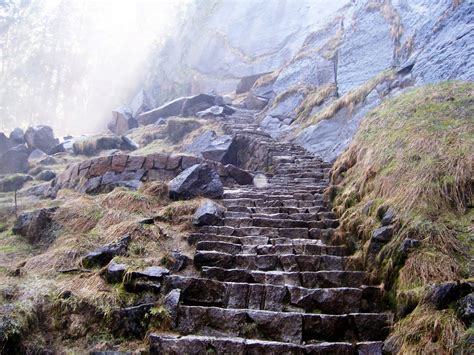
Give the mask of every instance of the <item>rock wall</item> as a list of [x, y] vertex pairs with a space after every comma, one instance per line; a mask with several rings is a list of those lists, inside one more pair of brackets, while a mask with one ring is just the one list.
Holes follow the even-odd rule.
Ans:
[[205, 162], [215, 169], [221, 178], [225, 186], [242, 183], [242, 177], [248, 177], [248, 173], [232, 165], [224, 165], [220, 163], [188, 155], [170, 155], [161, 153], [144, 156], [116, 155], [91, 159], [70, 166], [52, 182], [49, 194], [54, 194], [60, 189], [67, 188], [87, 193], [96, 193], [110, 190], [118, 186], [124, 186], [135, 188], [143, 181], [169, 181], [175, 177], [184, 170], [196, 164]]

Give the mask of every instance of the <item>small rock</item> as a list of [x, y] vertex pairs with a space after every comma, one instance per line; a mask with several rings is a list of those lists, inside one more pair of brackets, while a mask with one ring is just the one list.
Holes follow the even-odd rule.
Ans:
[[14, 175], [5, 177], [0, 179], [0, 192], [8, 192], [15, 191], [21, 189], [26, 182], [31, 180], [33, 179], [30, 175], [20, 174], [16, 174]]
[[420, 241], [412, 239], [405, 239], [402, 243], [400, 247], [400, 252], [405, 256], [410, 252], [417, 248], [421, 243]]
[[468, 282], [448, 282], [432, 286], [428, 292], [425, 297], [425, 301], [434, 305], [437, 310], [445, 309], [452, 303], [467, 295], [473, 291], [473, 284]]
[[13, 233], [27, 238], [30, 243], [35, 244], [49, 244], [55, 239], [55, 231], [57, 228], [56, 224], [53, 219], [54, 213], [57, 209], [57, 207], [53, 208], [41, 209], [35, 211], [22, 213], [17, 219], [12, 230]]
[[382, 226], [387, 226], [393, 223], [395, 219], [395, 213], [393, 209], [389, 207], [383, 216], [381, 223], [382, 221]]
[[211, 198], [221, 198], [224, 191], [222, 182], [218, 174], [207, 164], [196, 164], [185, 170], [168, 183], [169, 194], [170, 198], [177, 200], [182, 199], [190, 199], [199, 196]]
[[387, 227], [382, 227], [377, 229], [373, 231], [372, 236], [372, 240], [380, 242], [385, 243], [390, 241], [393, 235], [393, 227], [385, 226]]
[[196, 116], [200, 118], [217, 117], [223, 117], [225, 116], [224, 112], [224, 108], [221, 106], [212, 106], [206, 110], [198, 112], [196, 115]]
[[178, 272], [182, 270], [189, 264], [190, 260], [187, 256], [182, 254], [178, 251], [173, 251], [171, 255], [172, 257], [172, 261], [170, 266], [169, 266], [172, 271], [177, 272]]
[[92, 252], [88, 254], [82, 259], [82, 263], [84, 267], [89, 268], [99, 266], [104, 266], [108, 264], [115, 256], [124, 255], [127, 253], [129, 242], [130, 244], [131, 239], [129, 235], [126, 235], [118, 241], [101, 247]]
[[181, 293], [181, 289], [175, 289], [171, 291], [165, 296], [163, 303], [163, 306], [168, 313], [171, 319], [173, 327], [176, 325], [177, 318], [178, 314], [178, 310]]
[[222, 219], [224, 216], [225, 208], [218, 204], [212, 201], [207, 201], [202, 203], [195, 213], [192, 221], [194, 225], [202, 226], [209, 225], [223, 225], [223, 221]]
[[54, 137], [54, 133], [51, 127], [43, 125], [39, 125], [41, 126], [29, 127], [25, 133], [24, 138], [29, 149], [37, 149], [41, 150], [47, 154], [49, 154], [50, 150], [59, 144], [59, 140]]
[[471, 292], [470, 294], [464, 297], [458, 301], [456, 306], [458, 315], [462, 321], [466, 324], [467, 327], [472, 327], [474, 323], [474, 293]]
[[49, 170], [46, 170], [41, 172], [36, 176], [37, 180], [45, 181], [49, 181], [53, 180], [56, 176], [56, 175], [53, 171]]
[[112, 332], [115, 336], [124, 337], [137, 337], [141, 339], [145, 334], [148, 329], [150, 318], [147, 313], [154, 307], [154, 303], [149, 303], [115, 310], [111, 314], [111, 320], [110, 324], [112, 328]]
[[121, 264], [115, 263], [112, 259], [107, 266], [107, 268], [105, 274], [105, 278], [108, 283], [118, 283], [122, 282], [123, 278], [124, 275], [127, 270], [128, 266], [125, 264]]

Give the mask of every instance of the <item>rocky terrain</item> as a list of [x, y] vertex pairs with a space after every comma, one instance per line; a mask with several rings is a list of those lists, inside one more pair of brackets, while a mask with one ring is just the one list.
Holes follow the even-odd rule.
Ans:
[[[473, 171], [474, 134], [473, 1], [436, 1], [414, 0], [229, 2], [213, 0], [191, 3], [183, 29], [158, 53], [146, 84], [132, 100], [112, 112], [107, 131], [92, 136], [56, 137], [53, 128], [43, 124], [0, 134], [0, 354], [28, 353], [277, 354], [471, 353], [473, 345]], [[245, 21], [249, 26], [234, 25]]]

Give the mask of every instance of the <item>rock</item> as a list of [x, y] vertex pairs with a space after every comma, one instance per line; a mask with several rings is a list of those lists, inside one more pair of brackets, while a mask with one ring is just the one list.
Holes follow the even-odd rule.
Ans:
[[206, 159], [220, 162], [225, 164], [237, 161], [237, 151], [236, 146], [232, 137], [228, 135], [224, 135], [216, 138], [204, 149], [201, 151], [201, 155]]
[[14, 175], [5, 177], [0, 179], [0, 192], [10, 192], [20, 190], [26, 182], [32, 180], [33, 178], [29, 175], [20, 174], [16, 174]]
[[132, 271], [128, 273], [127, 279], [124, 285], [128, 292], [133, 292], [138, 293], [142, 292], [159, 293], [161, 290], [161, 282], [164, 276], [169, 275], [169, 270], [165, 268], [158, 266], [151, 266], [139, 271]]
[[128, 338], [131, 337], [143, 338], [148, 328], [151, 317], [149, 312], [154, 306], [153, 302], [136, 306], [119, 309], [111, 312], [110, 324], [112, 332], [115, 336]]
[[108, 265], [104, 275], [105, 279], [108, 283], [118, 283], [122, 282], [124, 276], [128, 268], [127, 264], [122, 264], [116, 263], [112, 260], [113, 261], [110, 261]]
[[186, 151], [196, 154], [199, 154], [211, 145], [212, 142], [217, 136], [215, 132], [211, 130], [208, 130], [195, 138], [186, 148]]
[[227, 95], [224, 95], [223, 98], [223, 103], [226, 105], [232, 105], [233, 100], [231, 96]]
[[138, 127], [138, 123], [133, 116], [133, 113], [131, 109], [122, 106], [112, 111], [112, 118], [110, 122], [109, 122], [107, 126], [110, 131], [118, 135], [122, 135], [126, 133], [130, 129]]
[[155, 123], [158, 119], [163, 118], [180, 115], [182, 111], [183, 105], [187, 98], [186, 97], [182, 97], [176, 99], [161, 106], [152, 110], [144, 112], [138, 115], [137, 120], [139, 124], [143, 125], [147, 125]]
[[424, 301], [433, 305], [437, 310], [445, 309], [452, 303], [469, 294], [473, 292], [474, 284], [467, 282], [447, 282], [441, 284], [435, 285], [430, 288], [425, 297]]
[[199, 118], [208, 118], [223, 117], [225, 116], [224, 112], [224, 108], [221, 106], [214, 106], [202, 111], [200, 111], [195, 115]]
[[39, 149], [34, 149], [30, 154], [28, 158], [28, 161], [30, 165], [33, 165], [38, 163], [42, 160], [49, 157], [48, 155], [41, 150]]
[[257, 96], [251, 93], [244, 99], [244, 104], [247, 109], [254, 110], [261, 110], [268, 104], [268, 100], [262, 97]]
[[53, 171], [49, 170], [45, 170], [41, 172], [36, 176], [37, 181], [38, 180], [45, 181], [49, 181], [53, 180], [56, 176], [56, 175]]
[[167, 129], [168, 137], [172, 143], [177, 143], [181, 141], [186, 135], [202, 126], [198, 121], [186, 119], [169, 119], [167, 122]]
[[24, 134], [23, 130], [19, 128], [16, 128], [10, 133], [9, 138], [12, 143], [12, 145], [17, 145], [24, 144], [25, 142], [24, 138]]
[[228, 173], [230, 177], [231, 177], [240, 185], [248, 185], [253, 184], [253, 176], [247, 171], [241, 169], [231, 164], [227, 164], [226, 167]]
[[257, 80], [261, 77], [270, 73], [271, 72], [266, 72], [264, 73], [263, 73], [247, 76], [241, 78], [239, 83], [237, 84], [236, 93], [237, 94], [241, 94], [250, 91], [253, 86]]
[[138, 149], [139, 148], [138, 144], [126, 136], [122, 136], [121, 139], [121, 141], [118, 149], [128, 151], [133, 151]]
[[393, 223], [395, 219], [395, 212], [392, 208], [388, 208], [382, 218], [382, 226], [387, 226]]
[[457, 313], [460, 319], [465, 323], [467, 327], [472, 327], [474, 323], [474, 293], [471, 292], [470, 294], [464, 297], [458, 301], [456, 305]]
[[126, 255], [131, 238], [128, 234], [118, 241], [101, 247], [89, 253], [82, 259], [82, 263], [84, 267], [89, 268], [99, 266], [99, 267], [107, 265], [115, 256]]
[[179, 303], [181, 295], [181, 290], [179, 289], [174, 289], [169, 292], [165, 297], [163, 302], [163, 306], [169, 315], [172, 322], [172, 326], [175, 327], [176, 325], [177, 320]]
[[405, 239], [402, 243], [399, 250], [402, 256], [405, 257], [412, 251], [418, 247], [421, 243], [420, 241], [412, 239]]
[[11, 146], [11, 143], [4, 133], [0, 132], [0, 154], [2, 154], [6, 152]]
[[190, 258], [189, 258], [178, 251], [173, 251], [171, 255], [172, 259], [172, 260], [169, 266], [171, 270], [171, 271], [178, 272], [182, 270], [187, 267], [187, 266], [190, 262]]
[[29, 169], [28, 158], [28, 148], [24, 145], [18, 145], [8, 150], [0, 156], [0, 174], [26, 173]]
[[35, 149], [39, 149], [48, 154], [52, 148], [59, 144], [59, 140], [55, 138], [52, 128], [48, 126], [40, 125], [42, 126], [30, 127], [25, 132], [24, 138], [29, 149], [31, 150]]
[[223, 220], [222, 220], [224, 216], [225, 208], [218, 204], [212, 201], [207, 201], [202, 203], [195, 213], [192, 221], [194, 225], [202, 226], [207, 225], [223, 225]]
[[13, 228], [12, 227], [12, 232], [17, 235], [20, 235], [27, 238], [28, 241], [32, 244], [36, 244], [45, 245], [51, 243], [55, 238], [55, 232], [58, 227], [53, 218], [57, 207], [53, 208], [41, 209], [35, 211], [22, 213], [17, 219]]
[[377, 229], [373, 231], [371, 239], [378, 242], [386, 243], [392, 239], [394, 227], [387, 226], [386, 227], [382, 227]]
[[189, 97], [184, 101], [182, 109], [181, 116], [186, 117], [194, 116], [200, 111], [206, 110], [214, 105], [218, 104], [218, 98], [213, 95], [203, 94], [199, 94], [194, 96]]
[[168, 183], [169, 195], [171, 199], [189, 199], [199, 196], [211, 198], [221, 198], [223, 194], [223, 185], [218, 173], [207, 164], [196, 164], [187, 169], [182, 172], [175, 178]]

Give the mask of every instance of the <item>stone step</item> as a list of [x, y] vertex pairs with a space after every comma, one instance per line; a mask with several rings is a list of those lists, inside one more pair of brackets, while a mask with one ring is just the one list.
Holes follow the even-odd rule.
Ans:
[[201, 271], [202, 277], [222, 281], [252, 283], [282, 285], [299, 286], [307, 288], [355, 287], [359, 287], [368, 284], [368, 276], [366, 272], [358, 271], [327, 271], [305, 272], [266, 271], [260, 271], [241, 269], [229, 269], [218, 267], [203, 267]]
[[256, 217], [252, 216], [252, 218], [240, 217], [232, 218], [234, 217], [227, 217], [223, 220], [224, 226], [229, 226], [234, 228], [255, 227], [285, 228], [318, 228], [322, 229], [329, 228], [336, 228], [339, 226], [339, 222], [337, 219], [311, 220], [312, 221], [299, 220], [287, 218], [288, 219], [274, 218], [268, 218]]
[[336, 229], [327, 227], [326, 221], [316, 221], [311, 223], [312, 226], [319, 226], [323, 228], [316, 227], [311, 229], [305, 228], [283, 228], [261, 227], [240, 227], [236, 228], [229, 226], [204, 226], [199, 229], [199, 232], [203, 234], [214, 234], [218, 235], [242, 237], [251, 236], [263, 236], [271, 238], [303, 239], [320, 239], [326, 242], [328, 240], [334, 235]]
[[263, 284], [226, 282], [214, 281], [204, 278], [200, 278], [177, 276], [166, 276], [163, 282], [163, 287], [166, 293], [176, 288], [181, 290], [180, 303], [186, 305], [214, 306], [223, 308], [238, 309], [252, 309], [285, 312], [302, 312], [332, 314], [338, 314], [368, 312], [380, 312], [384, 310], [382, 301], [383, 297], [383, 291], [380, 287], [369, 286], [361, 288], [306, 288], [294, 286]]
[[298, 200], [293, 198], [289, 199], [269, 198], [264, 199], [260, 198], [253, 199], [249, 198], [240, 198], [238, 199], [226, 199], [222, 200], [222, 204], [227, 208], [232, 207], [292, 207], [304, 207], [323, 206], [323, 200]]
[[345, 270], [346, 264], [344, 257], [325, 255], [295, 255], [291, 254], [267, 255], [237, 254], [235, 255], [221, 252], [209, 251], [196, 251], [194, 258], [194, 263], [199, 269], [205, 266], [212, 267], [219, 267], [229, 269], [243, 269], [252, 270], [271, 271], [278, 270], [291, 272], [302, 271], [339, 270], [340, 271]]
[[[241, 253], [251, 255], [264, 255], [283, 254], [306, 255], [323, 255], [346, 256], [348, 255], [348, 249], [344, 246], [328, 246], [321, 243], [297, 243], [299, 244], [288, 242], [290, 243], [276, 243], [276, 245], [268, 244], [259, 244], [243, 245], [240, 243], [232, 243], [228, 241], [212, 240], [203, 240], [196, 243], [196, 251], [211, 251], [222, 252], [235, 255]], [[270, 238], [267, 242], [271, 242]]]
[[249, 354], [272, 355], [276, 354], [285, 355], [327, 354], [348, 355], [382, 355], [383, 342], [360, 342], [356, 343], [342, 342], [322, 342], [314, 344], [304, 345], [282, 342], [234, 337], [218, 337], [191, 335], [185, 336], [168, 335], [152, 333], [148, 338], [150, 346], [149, 350], [151, 355], [160, 355], [164, 354], [169, 355], [196, 354], [231, 354], [240, 355]]
[[321, 211], [325, 211], [325, 207], [321, 204], [319, 206], [303, 207], [257, 207], [237, 206], [227, 207], [227, 212], [240, 212], [262, 214], [268, 214], [283, 213], [287, 214], [304, 213], [317, 213]]
[[314, 194], [302, 191], [303, 192], [293, 192], [285, 191], [280, 193], [268, 194], [259, 190], [229, 190], [224, 192], [223, 199], [262, 199], [266, 200], [273, 199], [285, 199], [308, 200], [312, 201], [315, 200], [322, 200], [324, 195], [320, 194]]
[[321, 341], [374, 341], [383, 340], [387, 335], [392, 323], [392, 315], [382, 313], [353, 313], [341, 315], [311, 314], [292, 312], [279, 312], [243, 309], [227, 309], [215, 307], [189, 306], [179, 305], [178, 310], [176, 330], [185, 335], [194, 334], [213, 336], [222, 336], [222, 335], [287, 342], [299, 344], [304, 342]]

